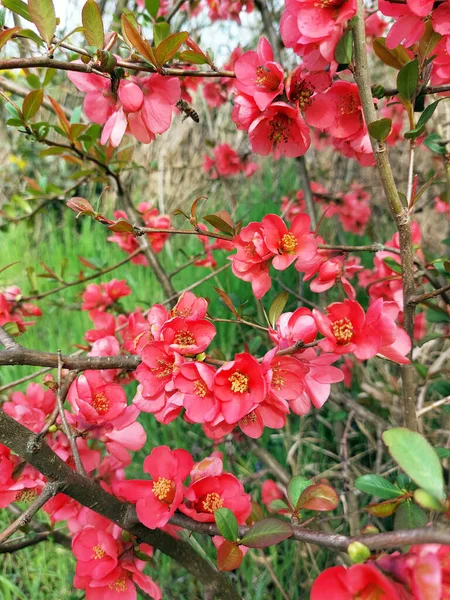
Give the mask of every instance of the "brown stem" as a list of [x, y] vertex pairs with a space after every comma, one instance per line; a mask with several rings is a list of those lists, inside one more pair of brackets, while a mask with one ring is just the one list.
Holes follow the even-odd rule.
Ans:
[[171, 10], [167, 16], [166, 18], [166, 22], [170, 24], [171, 21], [180, 9], [183, 4], [184, 4], [185, 0], [177, 0], [174, 4]]
[[432, 292], [422, 294], [410, 297], [409, 302], [415, 305], [419, 303], [436, 297], [443, 294], [445, 292], [450, 290], [450, 284], [442, 287]]
[[233, 241], [231, 237], [223, 234], [212, 232], [207, 231], [203, 231], [200, 229], [185, 230], [179, 229], [150, 228], [150, 227], [136, 227], [135, 230], [136, 235], [140, 236], [146, 233], [165, 233], [170, 234], [193, 235], [207, 237], [229, 241]]
[[23, 297], [21, 299], [22, 302], [27, 302], [33, 300], [39, 300], [53, 294], [64, 290], [70, 287], [83, 284], [89, 281], [93, 280], [118, 268], [131, 261], [135, 257], [142, 253], [142, 249], [138, 249], [117, 263], [104, 269], [102, 269], [89, 276], [88, 276], [83, 279], [79, 279], [51, 289], [45, 292]]
[[49, 481], [57, 483], [65, 494], [117, 524], [120, 528], [128, 530], [141, 541], [149, 544], [176, 560], [194, 576], [200, 580], [206, 588], [213, 590], [220, 599], [240, 600], [239, 595], [227, 577], [215, 570], [211, 565], [195, 552], [189, 543], [177, 539], [159, 529], [151, 530], [140, 524], [130, 525], [130, 516], [135, 512], [130, 505], [119, 500], [102, 489], [100, 485], [72, 470], [45, 443], [36, 448], [34, 434], [0, 410], [0, 443], [4, 444], [44, 475]]
[[[414, 254], [411, 233], [411, 222], [407, 209], [403, 207], [398, 193], [387, 153], [386, 145], [371, 138], [372, 145], [378, 171], [389, 207], [396, 223], [399, 235], [403, 279], [404, 325], [413, 345], [414, 335], [414, 307], [409, 301], [415, 290], [414, 271]], [[365, 120], [368, 125], [377, 120], [376, 112], [374, 107], [371, 89], [370, 73], [367, 58], [363, 0], [358, 0], [358, 6], [353, 25], [355, 65], [354, 73], [360, 97]], [[414, 371], [413, 364], [401, 366], [403, 395], [403, 413], [405, 425], [412, 430], [418, 430], [416, 410]], [[409, 356], [412, 358], [412, 350]]]
[[[41, 57], [23, 58], [13, 58], [0, 60], [0, 71], [7, 70], [34, 68], [53, 68], [58, 70], [82, 72], [87, 73], [96, 73], [103, 74], [98, 64], [94, 70], [91, 64], [87, 64], [74, 62], [69, 62], [53, 59], [46, 56]], [[231, 78], [235, 77], [234, 72], [225, 70], [212, 71], [190, 70], [189, 77], [216, 78], [226, 77]], [[135, 71], [155, 73], [157, 69], [147, 63], [133, 62], [118, 60], [116, 66]], [[171, 76], [186, 77], [186, 69], [176, 68], [164, 68], [161, 74], [165, 76]]]

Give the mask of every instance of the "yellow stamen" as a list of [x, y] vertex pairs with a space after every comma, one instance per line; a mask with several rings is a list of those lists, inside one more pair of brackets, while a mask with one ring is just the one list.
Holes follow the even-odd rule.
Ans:
[[228, 380], [231, 384], [231, 391], [235, 393], [246, 393], [249, 389], [249, 377], [237, 371], [231, 375]]
[[220, 497], [218, 493], [214, 492], [206, 495], [202, 503], [203, 511], [213, 513], [217, 510], [223, 506], [224, 502], [222, 498]]
[[339, 346], [340, 345], [344, 345], [350, 342], [354, 334], [354, 330], [352, 322], [346, 317], [345, 317], [332, 323], [331, 328], [334, 335]]

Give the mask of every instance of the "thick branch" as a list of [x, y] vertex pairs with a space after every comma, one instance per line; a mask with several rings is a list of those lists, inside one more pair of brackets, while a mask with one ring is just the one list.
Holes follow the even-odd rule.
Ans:
[[0, 410], [0, 441], [42, 473], [49, 481], [58, 483], [65, 494], [110, 520], [123, 529], [127, 529], [141, 541], [149, 544], [176, 560], [194, 576], [200, 580], [206, 588], [216, 593], [218, 597], [233, 600], [239, 600], [240, 596], [231, 584], [227, 577], [217, 572], [213, 567], [194, 551], [189, 543], [176, 539], [161, 530], [151, 530], [140, 524], [129, 526], [130, 520], [129, 516], [133, 511], [129, 504], [122, 502], [102, 489], [100, 485], [70, 469], [45, 443], [38, 447], [34, 444], [35, 436], [30, 431]]
[[[386, 145], [371, 138], [372, 145], [378, 171], [390, 210], [394, 218], [399, 232], [400, 250], [401, 255], [404, 308], [404, 327], [410, 337], [412, 344], [414, 339], [414, 307], [409, 301], [415, 290], [414, 271], [414, 253], [411, 234], [411, 222], [407, 209], [403, 207], [396, 185], [387, 153]], [[358, 0], [358, 7], [354, 27], [355, 78], [359, 92], [365, 120], [368, 125], [377, 120], [376, 112], [374, 107], [371, 89], [370, 74], [366, 51], [366, 40], [364, 20], [364, 6], [362, 0]], [[401, 366], [403, 395], [403, 413], [406, 426], [413, 430], [417, 430], [414, 367], [410, 364]]]

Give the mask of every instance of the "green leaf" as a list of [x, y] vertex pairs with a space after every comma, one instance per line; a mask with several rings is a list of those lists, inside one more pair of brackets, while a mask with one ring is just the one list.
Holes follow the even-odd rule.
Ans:
[[450, 237], [448, 237], [444, 239], [440, 242], [443, 244], [450, 246]]
[[392, 120], [388, 118], [382, 118], [369, 124], [368, 128], [370, 136], [380, 142], [384, 141], [389, 135], [392, 125]]
[[417, 59], [414, 59], [403, 66], [400, 70], [397, 77], [397, 88], [400, 95], [406, 100], [411, 100], [416, 92], [418, 86], [419, 72], [419, 64]]
[[159, 10], [160, 6], [160, 0], [145, 0], [145, 6], [148, 13], [155, 19]]
[[276, 327], [276, 323], [278, 319], [282, 313], [286, 305], [289, 298], [289, 293], [286, 291], [282, 291], [276, 296], [269, 309], [268, 315], [270, 324], [274, 328]]
[[445, 507], [434, 497], [424, 490], [419, 488], [414, 493], [414, 499], [417, 504], [424, 509], [428, 510], [432, 510], [436, 511], [441, 512], [445, 511]]
[[30, 15], [40, 34], [49, 46], [50, 45], [56, 29], [56, 17], [53, 2], [52, 0], [28, 0], [28, 8]]
[[104, 45], [104, 28], [100, 9], [95, 0], [87, 0], [82, 10], [82, 22], [84, 30], [84, 34], [88, 44], [97, 48], [102, 49]]
[[397, 498], [397, 497], [402, 495], [402, 491], [388, 480], [381, 476], [374, 474], [368, 474], [357, 478], [355, 482], [355, 487], [359, 490], [378, 497], [385, 500]]
[[43, 42], [36, 32], [30, 29], [22, 29], [20, 33], [21, 37], [24, 37], [33, 41], [39, 46], [43, 46], [44, 44]]
[[32, 19], [29, 12], [27, 5], [23, 1], [19, 0], [2, 0], [3, 6], [7, 8], [13, 12], [17, 14], [26, 20], [32, 22]]
[[398, 428], [394, 428], [384, 432], [382, 436], [384, 442], [387, 446], [390, 454], [408, 476], [419, 486], [436, 498], [440, 500], [445, 498], [443, 473], [441, 464], [435, 451], [426, 439], [418, 433], [402, 427]]
[[402, 269], [401, 264], [399, 264], [396, 260], [391, 257], [387, 257], [383, 259], [383, 261], [388, 268], [397, 273], [400, 274], [402, 273]]
[[450, 457], [450, 449], [441, 447], [436, 447], [434, 448], [436, 453], [440, 459], [441, 460], [445, 459]]
[[431, 117], [435, 111], [442, 98], [425, 107], [426, 108], [422, 113], [417, 123], [415, 128], [405, 133], [404, 137], [408, 139], [413, 139], [419, 136], [422, 132], [425, 125]]
[[204, 220], [217, 229], [222, 232], [227, 234], [234, 235], [234, 228], [217, 214], [210, 214], [212, 215], [207, 215], [203, 217], [203, 221]]
[[397, 509], [399, 505], [405, 501], [405, 499], [401, 497], [396, 498], [398, 499], [391, 499], [371, 504], [365, 507], [364, 510], [370, 514], [380, 518], [384, 518], [392, 515]]
[[270, 511], [277, 512], [283, 510], [289, 510], [287, 503], [280, 499], [276, 499], [272, 501], [271, 501], [268, 507]]
[[220, 508], [214, 512], [215, 521], [221, 535], [227, 540], [231, 542], [237, 541], [238, 537], [238, 523], [234, 514], [232, 511], [226, 508]]
[[418, 506], [411, 501], [408, 501], [401, 504], [396, 511], [394, 519], [394, 529], [397, 530], [418, 528], [426, 525], [429, 520], [425, 512]]
[[338, 43], [336, 47], [334, 56], [336, 61], [340, 64], [346, 65], [352, 63], [353, 51], [353, 33], [351, 29], [342, 36]]
[[293, 507], [297, 507], [298, 500], [305, 489], [311, 485], [311, 480], [306, 478], [302, 476], [295, 476], [289, 481], [288, 486], [288, 497]]
[[197, 52], [193, 50], [186, 50], [180, 53], [179, 57], [181, 61], [199, 65], [208, 63], [207, 57], [202, 53]]
[[155, 53], [155, 57], [159, 65], [163, 65], [175, 56], [175, 55], [183, 44], [185, 43], [189, 36], [189, 32], [177, 32], [179, 33], [174, 33], [165, 38], [156, 48]]
[[432, 133], [424, 139], [423, 144], [433, 152], [438, 154], [445, 155], [446, 153], [445, 145], [441, 143], [442, 139], [438, 133]]
[[245, 546], [252, 548], [262, 548], [277, 544], [293, 535], [293, 531], [292, 527], [288, 522], [273, 518], [268, 518], [260, 521], [253, 525], [246, 535], [241, 539], [240, 543]]
[[17, 336], [21, 333], [20, 332], [19, 328], [16, 322], [7, 322], [2, 325], [2, 326], [8, 335], [13, 336]]
[[25, 98], [23, 102], [22, 109], [23, 114], [25, 121], [27, 121], [35, 116], [42, 104], [44, 96], [44, 93], [42, 89], [38, 89], [30, 92]]
[[153, 27], [154, 45], [157, 46], [166, 38], [167, 38], [170, 33], [170, 25], [165, 22], [156, 22]]
[[5, 23], [6, 14], [6, 10], [7, 9], [3, 8], [1, 9], [0, 10], [0, 28], [4, 28], [3, 27]]

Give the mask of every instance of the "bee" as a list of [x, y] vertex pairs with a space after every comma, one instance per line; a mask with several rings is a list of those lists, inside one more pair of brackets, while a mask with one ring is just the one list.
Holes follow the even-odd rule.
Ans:
[[176, 105], [180, 112], [184, 113], [184, 116], [182, 120], [184, 122], [188, 117], [192, 119], [195, 123], [199, 123], [200, 121], [198, 113], [185, 101], [180, 99], [177, 103]]

